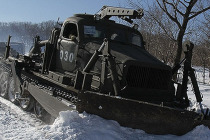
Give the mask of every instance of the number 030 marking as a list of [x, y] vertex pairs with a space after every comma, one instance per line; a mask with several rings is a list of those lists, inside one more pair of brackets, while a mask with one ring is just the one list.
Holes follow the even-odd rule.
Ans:
[[74, 57], [73, 53], [70, 53], [67, 51], [60, 50], [60, 58], [63, 62], [63, 60], [66, 61], [72, 62], [74, 58]]

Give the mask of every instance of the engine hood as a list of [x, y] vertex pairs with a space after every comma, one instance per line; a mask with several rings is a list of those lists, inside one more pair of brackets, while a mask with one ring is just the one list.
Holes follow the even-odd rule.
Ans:
[[166, 64], [164, 64], [156, 58], [150, 54], [143, 48], [135, 46], [125, 45], [120, 45], [116, 43], [110, 43], [111, 53], [113, 55], [117, 58], [117, 60], [122, 62], [125, 63], [125, 61], [133, 60], [142, 63], [153, 64], [164, 65]]
[[[109, 42], [110, 52], [115, 58], [116, 61], [122, 64], [123, 64], [131, 62], [132, 63], [137, 61], [138, 64], [147, 66], [152, 67], [157, 67], [166, 69], [170, 69], [170, 67], [166, 65], [156, 58], [149, 53], [142, 47], [138, 47], [133, 45], [121, 44], [113, 42]], [[94, 53], [94, 51], [98, 49], [101, 45], [102, 44], [92, 43], [93, 42], [86, 44], [86, 47], [90, 53]]]

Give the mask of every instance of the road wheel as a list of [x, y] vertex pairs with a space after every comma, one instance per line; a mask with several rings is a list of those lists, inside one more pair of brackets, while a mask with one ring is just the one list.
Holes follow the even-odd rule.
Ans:
[[8, 98], [12, 103], [17, 104], [18, 104], [18, 100], [16, 100], [15, 91], [14, 79], [12, 76], [9, 83], [8, 94]]
[[37, 118], [38, 118], [44, 122], [48, 124], [51, 124], [54, 120], [54, 118], [43, 108], [39, 102], [35, 101], [34, 110], [34, 112]]
[[4, 71], [0, 74], [0, 96], [4, 98], [7, 98], [8, 96], [8, 81], [9, 73]]
[[30, 94], [29, 91], [25, 90], [24, 89], [23, 93], [19, 99], [19, 103], [21, 108], [25, 111], [31, 111], [34, 106], [35, 100]]

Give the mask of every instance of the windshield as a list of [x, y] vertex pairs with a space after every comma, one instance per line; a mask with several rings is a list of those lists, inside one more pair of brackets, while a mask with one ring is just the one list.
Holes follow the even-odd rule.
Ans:
[[85, 38], [109, 38], [109, 39], [125, 43], [133, 44], [134, 45], [141, 46], [142, 42], [142, 37], [139, 35], [130, 31], [124, 30], [126, 29], [118, 28], [107, 28], [95, 26], [89, 26], [85, 25], [84, 28], [84, 34]]

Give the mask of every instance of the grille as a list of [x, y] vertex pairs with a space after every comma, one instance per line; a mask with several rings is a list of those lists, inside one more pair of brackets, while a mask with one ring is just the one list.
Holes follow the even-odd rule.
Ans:
[[171, 75], [170, 71], [161, 69], [151, 68], [148, 67], [134, 66], [133, 65], [129, 67], [128, 70], [126, 78], [127, 84], [130, 87], [135, 87], [147, 89], [161, 89], [165, 90], [168, 89], [171, 76]]

